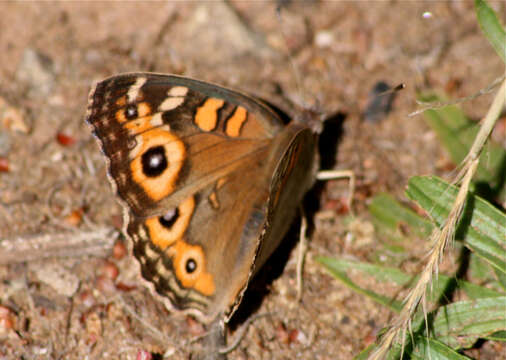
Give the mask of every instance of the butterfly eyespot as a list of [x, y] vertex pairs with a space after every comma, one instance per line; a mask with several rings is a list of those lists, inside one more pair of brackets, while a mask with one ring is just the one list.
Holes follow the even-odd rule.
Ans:
[[134, 104], [130, 104], [126, 107], [125, 112], [125, 118], [129, 120], [131, 120], [138, 117], [138, 113], [137, 106]]
[[187, 243], [183, 240], [179, 240], [167, 249], [167, 255], [172, 258], [174, 269], [178, 282], [185, 288], [192, 288], [203, 295], [210, 296], [214, 294], [216, 289], [212, 274], [206, 270], [206, 259], [204, 249], [200, 246]]
[[143, 173], [148, 177], [156, 177], [162, 174], [166, 170], [168, 166], [168, 162], [165, 151], [164, 147], [160, 145], [151, 148], [144, 153], [141, 158], [142, 166]]
[[197, 264], [195, 260], [191, 258], [186, 261], [186, 263], [185, 268], [187, 273], [191, 274], [192, 273], [197, 269]]
[[[144, 224], [152, 243], [160, 249], [164, 250], [173, 245], [179, 240], [180, 240], [188, 227], [195, 208], [195, 201], [192, 195], [179, 204], [179, 206], [166, 210], [165, 215], [152, 217], [147, 219]], [[185, 263], [187, 259], [197, 259], [196, 255], [189, 255], [188, 258], [183, 261]]]
[[162, 226], [168, 229], [172, 228], [178, 219], [180, 215], [179, 208], [174, 208], [167, 211], [167, 213], [160, 217], [159, 216], [159, 221]]

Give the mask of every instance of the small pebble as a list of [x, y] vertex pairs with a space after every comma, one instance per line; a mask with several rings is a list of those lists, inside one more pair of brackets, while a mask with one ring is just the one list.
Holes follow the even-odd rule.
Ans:
[[59, 131], [56, 136], [58, 143], [63, 146], [67, 147], [71, 146], [75, 144], [77, 140], [74, 137], [64, 133], [60, 132]]

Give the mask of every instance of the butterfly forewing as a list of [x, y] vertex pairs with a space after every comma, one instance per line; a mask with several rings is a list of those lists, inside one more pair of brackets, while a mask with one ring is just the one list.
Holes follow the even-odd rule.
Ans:
[[281, 123], [268, 109], [255, 102], [247, 103], [243, 95], [212, 85], [180, 77], [150, 74], [129, 74], [109, 78], [97, 84], [90, 94], [87, 120], [93, 127], [93, 132], [100, 141], [104, 153], [109, 161], [109, 174], [120, 198], [126, 202], [133, 213], [138, 216], [155, 215], [161, 205], [170, 207], [179, 204], [184, 198], [236, 168], [244, 158], [264, 147], [279, 130]]

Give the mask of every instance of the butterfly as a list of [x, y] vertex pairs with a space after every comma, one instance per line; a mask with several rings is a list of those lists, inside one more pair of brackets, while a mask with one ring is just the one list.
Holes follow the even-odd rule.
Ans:
[[142, 276], [166, 306], [194, 316], [206, 324], [218, 318], [228, 321], [240, 303], [249, 281], [277, 247], [290, 226], [303, 196], [313, 184], [317, 168], [315, 159], [317, 135], [307, 124], [295, 120], [285, 124], [274, 109], [254, 97], [216, 85], [180, 76], [149, 73], [127, 73], [108, 78], [96, 84], [90, 93], [86, 119], [99, 143], [107, 163], [109, 179], [124, 208], [124, 231], [131, 240], [133, 253], [139, 263]]

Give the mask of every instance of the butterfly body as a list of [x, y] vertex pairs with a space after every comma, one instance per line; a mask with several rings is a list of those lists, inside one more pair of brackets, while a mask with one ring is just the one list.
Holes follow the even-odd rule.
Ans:
[[90, 93], [87, 118], [107, 160], [109, 178], [125, 209], [125, 233], [132, 239], [134, 256], [139, 260], [142, 275], [168, 306], [194, 315], [205, 323], [221, 316], [228, 320], [239, 303], [250, 278], [273, 252], [286, 232], [302, 198], [313, 182], [316, 137], [306, 125], [295, 122], [285, 125], [270, 107], [247, 95], [218, 86], [179, 76], [146, 73], [133, 73], [115, 76], [98, 83]]

